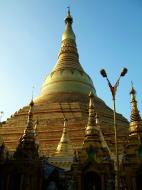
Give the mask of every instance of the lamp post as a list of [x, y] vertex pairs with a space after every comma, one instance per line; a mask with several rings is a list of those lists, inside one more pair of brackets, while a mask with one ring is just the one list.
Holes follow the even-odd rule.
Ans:
[[119, 82], [121, 77], [125, 76], [125, 75], [127, 72], [127, 68], [123, 68], [119, 76], [119, 77], [116, 82], [115, 85], [112, 85], [107, 76], [107, 74], [105, 70], [103, 68], [100, 72], [103, 77], [106, 78], [108, 85], [110, 89], [112, 95], [113, 107], [113, 114], [114, 124], [113, 122], [114, 126], [114, 130], [115, 138], [114, 137], [115, 143], [115, 150], [116, 158], [115, 162], [116, 170], [115, 187], [115, 190], [119, 190], [120, 188], [119, 173], [119, 161], [118, 146], [118, 136], [117, 131], [116, 116], [116, 109], [115, 102], [117, 87], [119, 86]]

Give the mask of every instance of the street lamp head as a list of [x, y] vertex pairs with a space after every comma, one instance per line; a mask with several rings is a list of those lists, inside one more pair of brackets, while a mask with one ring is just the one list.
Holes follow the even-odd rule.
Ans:
[[100, 72], [100, 73], [103, 77], [107, 77], [107, 73], [106, 72], [103, 68]]
[[125, 76], [126, 72], [127, 74], [128, 69], [127, 68], [123, 68], [121, 72], [120, 76], [123, 76], [121, 77]]

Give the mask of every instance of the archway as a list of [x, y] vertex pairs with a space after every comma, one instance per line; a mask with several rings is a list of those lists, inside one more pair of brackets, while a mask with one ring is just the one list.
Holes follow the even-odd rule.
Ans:
[[142, 164], [137, 171], [136, 174], [136, 179], [135, 177], [136, 181], [136, 184], [137, 190], [142, 190]]
[[136, 177], [136, 182], [137, 190], [142, 190], [142, 173], [139, 173]]
[[21, 177], [19, 173], [13, 173], [10, 175], [10, 179], [8, 187], [9, 190], [19, 190], [20, 188], [20, 181]]
[[89, 172], [88, 172], [84, 175], [82, 184], [83, 186], [83, 188], [81, 189], [86, 190], [101, 190], [101, 177], [95, 172], [91, 171]]

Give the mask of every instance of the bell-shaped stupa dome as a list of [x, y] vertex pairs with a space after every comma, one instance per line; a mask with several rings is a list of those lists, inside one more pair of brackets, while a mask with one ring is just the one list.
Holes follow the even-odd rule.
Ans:
[[54, 102], [58, 101], [59, 102], [64, 102], [68, 101], [69, 102], [76, 101], [82, 99], [88, 99], [88, 95], [91, 90], [95, 95], [97, 93], [96, 92], [91, 79], [88, 74], [84, 71], [79, 61], [79, 55], [77, 50], [76, 41], [75, 35], [72, 29], [72, 24], [73, 20], [70, 13], [70, 10], [68, 10], [68, 14], [65, 19], [65, 30], [62, 36], [61, 48], [60, 49], [58, 57], [57, 63], [50, 74], [47, 76], [42, 86], [41, 92], [39, 97], [37, 97], [35, 101], [38, 102], [45, 101], [45, 100]]

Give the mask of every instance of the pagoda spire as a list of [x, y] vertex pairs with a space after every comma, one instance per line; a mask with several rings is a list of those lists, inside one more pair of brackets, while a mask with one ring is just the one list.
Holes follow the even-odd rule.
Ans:
[[94, 100], [94, 95], [91, 91], [89, 94], [89, 114], [88, 121], [87, 125], [85, 129], [85, 136], [84, 140], [83, 145], [84, 148], [91, 147], [100, 148], [101, 146], [100, 136], [99, 131], [97, 128], [96, 123], [95, 111]]
[[66, 17], [65, 18], [65, 31], [63, 33], [62, 37], [61, 48], [59, 52], [57, 63], [54, 68], [53, 71], [54, 72], [58, 70], [69, 69], [76, 69], [83, 72], [83, 69], [79, 62], [79, 57], [76, 45], [76, 38], [72, 28], [73, 19], [70, 12], [70, 8], [68, 8], [68, 12]]
[[72, 24], [73, 23], [73, 19], [70, 12], [70, 7], [66, 7], [68, 8], [68, 12], [66, 17], [65, 18], [65, 23], [68, 24]]
[[34, 104], [33, 100], [31, 101], [29, 107], [30, 105], [28, 116], [26, 130], [25, 128], [24, 133], [22, 138], [22, 142], [30, 142], [35, 140], [35, 135], [36, 137], [35, 133], [33, 121], [33, 110]]
[[[137, 105], [136, 94], [136, 92], [132, 82], [132, 87], [130, 92], [131, 102], [131, 114], [130, 119], [129, 134], [127, 143], [126, 143], [123, 157], [122, 161], [123, 167], [123, 172], [126, 177], [127, 178], [127, 174], [129, 176], [128, 178], [131, 179], [133, 179], [138, 170], [138, 169], [141, 165], [142, 161], [142, 122]], [[129, 185], [131, 186], [130, 183]]]
[[71, 143], [69, 137], [67, 130], [67, 119], [64, 118], [64, 125], [62, 135], [59, 143], [57, 147], [56, 152], [55, 154], [57, 155], [66, 156], [64, 157], [71, 155], [75, 154], [74, 153], [74, 151]]
[[65, 31], [63, 34], [62, 39], [62, 41], [66, 39], [70, 39], [75, 40], [75, 35], [72, 29], [73, 18], [72, 17], [70, 12], [70, 8], [68, 6], [68, 13], [66, 17], [65, 18], [65, 22], [66, 26]]
[[51, 163], [51, 164], [64, 169], [66, 170], [70, 170], [71, 168], [72, 162], [73, 164], [74, 152], [73, 147], [70, 141], [70, 140], [67, 129], [67, 120], [68, 119], [64, 118], [64, 125], [62, 135], [60, 139], [60, 141], [58, 145], [55, 153], [48, 159], [49, 163]]
[[71, 101], [70, 100], [72, 96], [75, 102], [76, 101], [77, 101], [84, 98], [87, 103], [88, 99], [87, 96], [90, 91], [91, 90], [96, 96], [96, 92], [92, 81], [88, 74], [85, 72], [81, 65], [79, 60], [79, 56], [76, 43], [76, 39], [75, 34], [72, 28], [73, 19], [71, 15], [70, 9], [68, 8], [67, 16], [65, 18], [65, 31], [64, 31], [62, 36], [61, 45], [58, 55], [57, 62], [55, 66], [51, 72], [46, 78], [42, 86], [40, 96], [35, 99], [35, 102], [43, 102], [44, 100], [56, 102], [59, 98], [61, 102]]
[[104, 143], [104, 138], [103, 140], [100, 131], [101, 130], [98, 125], [99, 125], [99, 121], [96, 117], [94, 102], [94, 94], [91, 92], [90, 91], [89, 98], [89, 114], [87, 126], [85, 130], [85, 136], [82, 149], [85, 150], [87, 154], [88, 159], [94, 160], [95, 158], [96, 162], [100, 162], [106, 159], [110, 159], [110, 154], [108, 149], [105, 143], [105, 146]]
[[142, 133], [142, 122], [141, 117], [139, 113], [138, 107], [137, 107], [136, 92], [133, 86], [133, 82], [132, 84], [132, 87], [130, 92], [131, 100], [131, 112], [130, 121], [130, 125], [129, 132], [130, 130], [130, 135], [133, 134], [135, 134], [141, 131]]
[[34, 104], [33, 100], [32, 100], [29, 105], [29, 109], [27, 123], [26, 128], [25, 128], [23, 136], [20, 139], [19, 144], [16, 150], [15, 154], [15, 158], [22, 159], [37, 159], [38, 157], [38, 146], [36, 140], [36, 136], [37, 136], [35, 131], [33, 119], [33, 110]]
[[131, 122], [136, 121], [140, 121], [141, 119], [137, 105], [136, 96], [136, 92], [133, 86], [133, 85], [132, 83], [132, 88], [130, 92], [131, 100]]
[[96, 128], [96, 124], [95, 113], [94, 107], [95, 109], [94, 104], [94, 94], [91, 92], [90, 91], [89, 98], [90, 98], [89, 103], [89, 113], [88, 122], [85, 132], [85, 137], [86, 139], [91, 137], [92, 136], [93, 136], [98, 132]]

